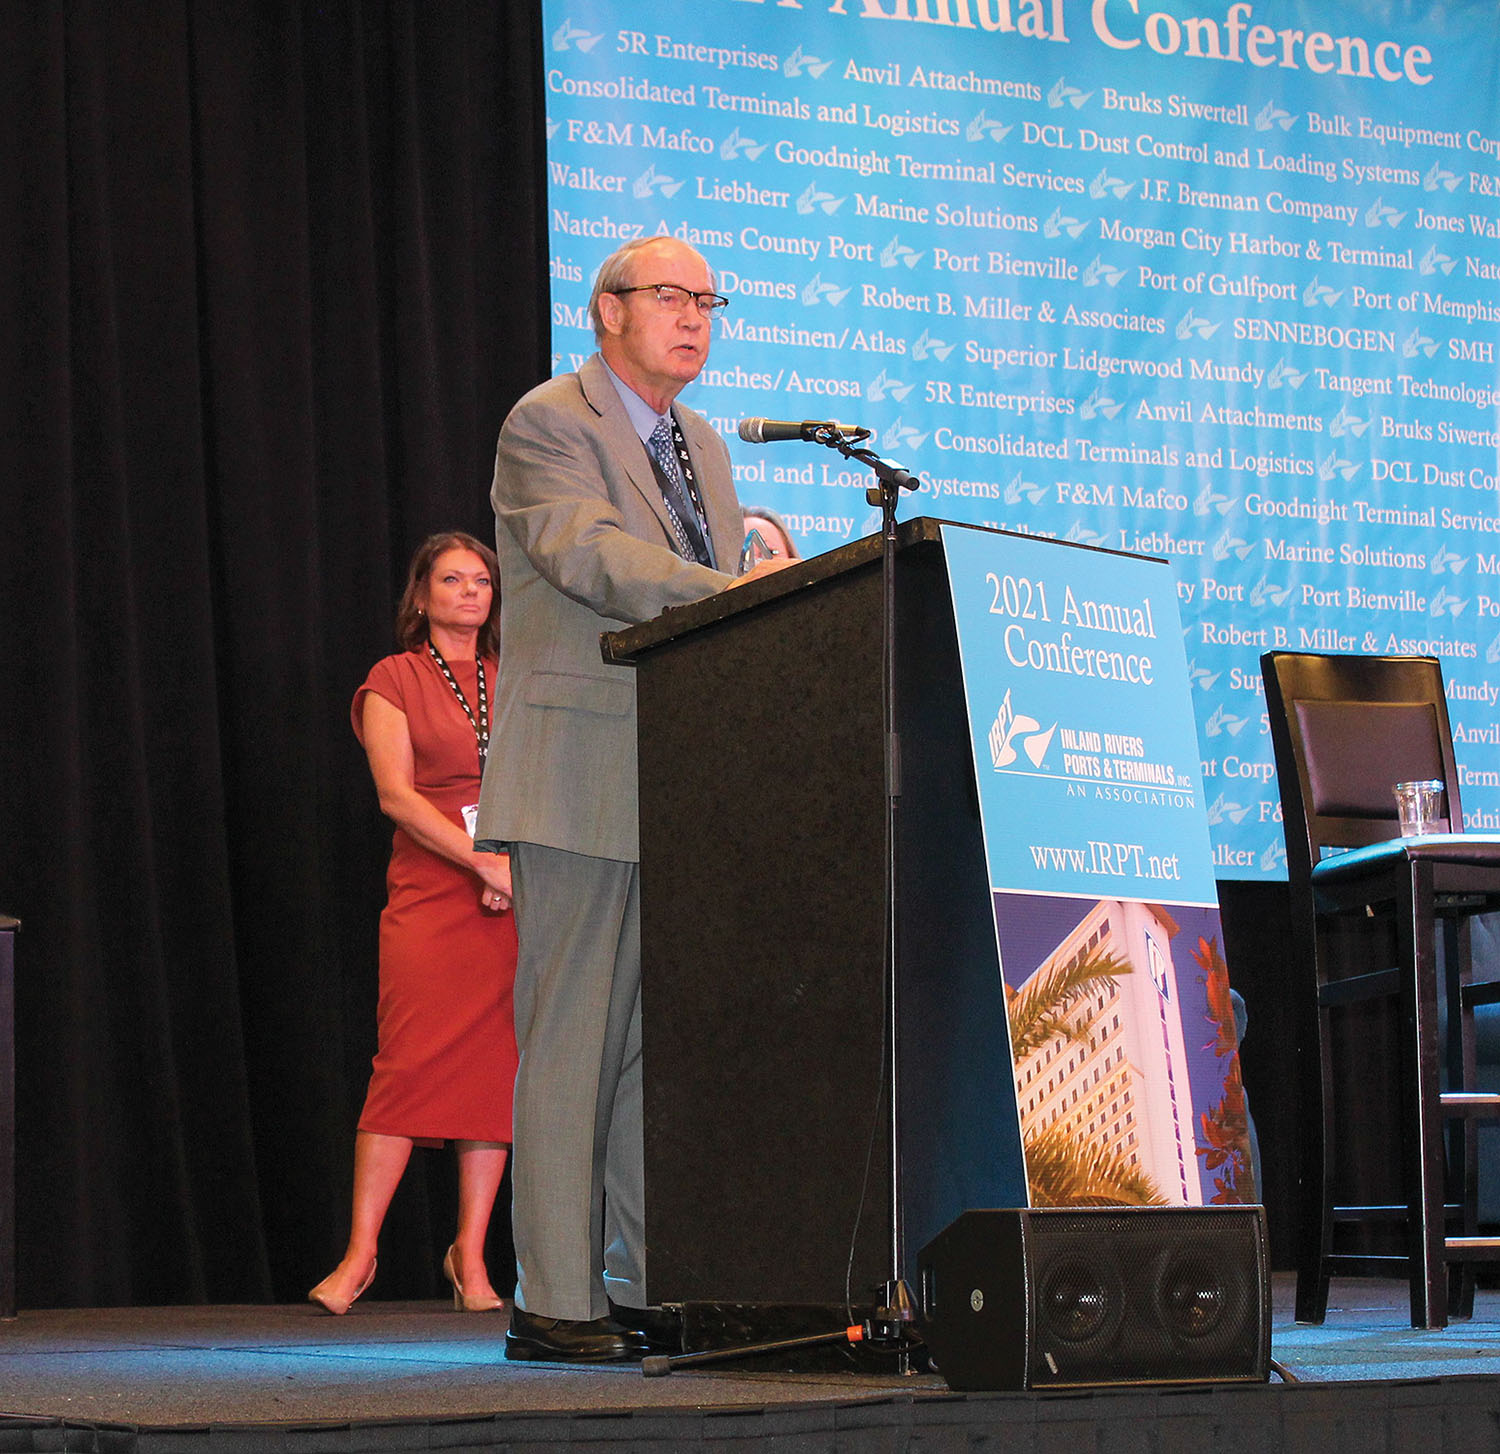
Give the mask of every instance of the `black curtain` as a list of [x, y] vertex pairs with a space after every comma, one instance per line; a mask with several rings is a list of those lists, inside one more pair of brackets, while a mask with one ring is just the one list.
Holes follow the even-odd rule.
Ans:
[[[41, 1], [8, 8], [0, 62], [0, 620], [8, 652], [0, 692], [0, 910], [17, 915], [20, 1298], [23, 1307], [294, 1299], [334, 1264], [347, 1226], [352, 1135], [374, 1045], [375, 939], [389, 837], [347, 715], [355, 686], [392, 643], [392, 612], [412, 548], [431, 530], [459, 527], [489, 536], [488, 480], [499, 421], [548, 368], [540, 14], [535, 0], [386, 0], [382, 3]], [[387, 1228], [376, 1296], [431, 1295], [452, 1215], [452, 1174], [446, 1153], [417, 1157]], [[503, 1208], [490, 1253], [496, 1287], [509, 1285]]]

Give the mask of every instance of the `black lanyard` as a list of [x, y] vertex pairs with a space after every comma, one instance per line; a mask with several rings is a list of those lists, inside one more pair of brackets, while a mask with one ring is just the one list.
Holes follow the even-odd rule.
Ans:
[[481, 777], [486, 763], [490, 732], [490, 717], [486, 678], [482, 658], [476, 653], [477, 690], [479, 711], [477, 719], [452, 671], [443, 656], [429, 638], [427, 645], [428, 652], [443, 674], [474, 730], [478, 747], [479, 765]]

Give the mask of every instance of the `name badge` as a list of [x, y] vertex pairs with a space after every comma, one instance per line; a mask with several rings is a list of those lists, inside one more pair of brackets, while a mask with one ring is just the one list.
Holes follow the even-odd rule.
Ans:
[[461, 810], [465, 828], [471, 839], [475, 838], [477, 826], [478, 804], [464, 805]]

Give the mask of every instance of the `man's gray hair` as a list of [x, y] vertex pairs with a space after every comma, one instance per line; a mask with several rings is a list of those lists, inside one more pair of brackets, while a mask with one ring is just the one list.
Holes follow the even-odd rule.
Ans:
[[[596, 275], [588, 302], [587, 315], [592, 326], [596, 342], [602, 342], [605, 333], [598, 307], [599, 296], [630, 286], [630, 260], [636, 252], [652, 244], [668, 239], [661, 235], [634, 238], [624, 243], [602, 263]], [[710, 285], [717, 289], [717, 279], [713, 268], [709, 265]]]

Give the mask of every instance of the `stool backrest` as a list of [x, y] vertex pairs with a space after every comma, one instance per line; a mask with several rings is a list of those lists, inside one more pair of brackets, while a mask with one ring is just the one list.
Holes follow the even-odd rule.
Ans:
[[1445, 782], [1446, 831], [1463, 831], [1458, 778], [1439, 660], [1431, 657], [1329, 655], [1313, 653], [1268, 652], [1260, 659], [1285, 823], [1290, 871], [1309, 871], [1326, 849], [1357, 847], [1399, 836], [1399, 822], [1393, 789], [1396, 782], [1435, 778]]

